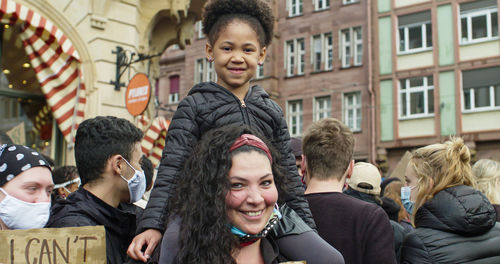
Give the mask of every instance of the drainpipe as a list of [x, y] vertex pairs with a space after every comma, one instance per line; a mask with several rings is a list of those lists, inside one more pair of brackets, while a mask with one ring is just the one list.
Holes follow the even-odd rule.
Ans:
[[370, 103], [371, 107], [369, 108], [370, 116], [370, 149], [371, 155], [370, 162], [375, 164], [376, 158], [376, 124], [375, 113], [376, 109], [375, 104], [375, 94], [373, 89], [372, 54], [372, 30], [371, 11], [372, 7], [371, 4], [371, 0], [367, 0], [367, 9], [368, 31], [367, 29], [368, 37], [368, 87], [370, 98]]

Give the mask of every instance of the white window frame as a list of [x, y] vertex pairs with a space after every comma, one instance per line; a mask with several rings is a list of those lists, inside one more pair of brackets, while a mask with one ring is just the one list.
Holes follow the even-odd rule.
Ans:
[[284, 57], [284, 63], [287, 77], [302, 75], [304, 74], [305, 58], [305, 42], [303, 38], [298, 38], [293, 40], [289, 40], [285, 42]]
[[[340, 41], [341, 49], [340, 56], [342, 68], [347, 68], [353, 66], [359, 66], [363, 64], [363, 32], [361, 26], [356, 26], [358, 27], [353, 27], [340, 30]], [[361, 31], [361, 39], [358, 39], [357, 31]], [[350, 36], [345, 36], [347, 32]], [[361, 45], [360, 49], [357, 45]]]
[[[333, 37], [331, 32], [327, 33], [324, 33], [312, 36], [311, 39], [311, 52], [310, 56], [311, 60], [311, 64], [314, 72], [317, 72], [331, 70], [333, 67]], [[318, 57], [316, 56], [318, 52], [316, 44], [316, 39], [319, 39], [320, 46], [319, 49], [319, 55], [320, 53], [319, 60], [320, 60], [318, 63]], [[329, 43], [330, 40], [330, 45]]]
[[200, 83], [204, 81], [204, 75], [205, 77], [204, 70], [204, 58], [200, 58], [195, 61], [195, 79], [194, 77], [195, 84]]
[[205, 38], [205, 35], [203, 33], [203, 28], [202, 21], [200, 20], [195, 23], [195, 28], [197, 39], [201, 39]]
[[194, 77], [195, 84], [202, 82], [207, 82], [211, 81], [216, 82], [217, 80], [217, 76], [214, 67], [214, 62], [210, 62], [205, 58], [200, 58], [195, 61], [195, 79]]
[[[493, 36], [492, 19], [492, 14], [497, 13], [498, 18], [498, 7], [489, 7], [491, 8], [486, 8], [475, 10], [465, 12], [461, 12], [460, 17], [459, 23], [460, 37], [460, 44], [467, 44], [483, 42], [493, 40], [499, 39], [498, 32], [496, 36]], [[472, 37], [473, 32], [472, 31], [472, 18], [480, 16], [486, 16], [486, 30], [487, 36], [482, 38], [474, 39]], [[463, 36], [462, 27], [462, 19], [466, 18], [467, 24], [467, 36], [465, 37]]]
[[286, 0], [288, 15], [290, 17], [299, 16], [303, 14], [303, 0]]
[[[302, 100], [290, 100], [292, 101], [287, 101], [287, 119], [290, 135], [292, 137], [300, 136], [302, 135], [303, 113], [303, 107]], [[295, 111], [292, 111], [294, 106], [295, 106]], [[294, 117], [296, 121], [294, 125]]]
[[324, 118], [331, 117], [331, 97], [329, 96], [323, 96], [319, 97], [315, 97], [314, 100], [314, 110], [313, 121], [317, 121]]
[[[475, 89], [481, 88], [485, 88], [483, 87], [469, 88], [463, 88], [462, 91], [462, 112], [466, 113], [479, 112], [485, 111], [500, 110], [500, 106], [495, 106], [495, 88], [496, 86], [500, 86], [500, 82], [499, 80], [499, 84], [487, 86], [489, 88], [490, 98], [490, 105], [488, 106], [479, 107], [475, 107]], [[465, 90], [470, 90], [470, 109], [465, 109]]]
[[256, 79], [262, 79], [264, 76], [264, 64], [260, 65], [257, 65], [256, 74]]
[[343, 5], [352, 4], [360, 2], [360, 0], [343, 0]]
[[[432, 75], [428, 76], [420, 76], [403, 79], [398, 80], [398, 97], [399, 113], [398, 115], [400, 120], [409, 119], [428, 117], [434, 116], [435, 106], [433, 112], [429, 112], [429, 105], [434, 103], [435, 101], [429, 102], [428, 97], [428, 93], [431, 89], [435, 99], [434, 91], [435, 93], [434, 84], [434, 80], [432, 85], [429, 85], [429, 77], [432, 77]], [[411, 114], [411, 93], [419, 93], [423, 92], [424, 96], [424, 113]], [[423, 78], [423, 86], [410, 87], [410, 80], [415, 78]], [[405, 106], [401, 101], [401, 96], [405, 94], [406, 104]], [[403, 90], [401, 86], [401, 81], [405, 81], [406, 89]], [[406, 114], [407, 115], [403, 116], [403, 107], [407, 108], [406, 109]]]
[[[357, 91], [353, 92], [343, 93], [343, 123], [349, 127], [353, 132], [357, 132], [361, 131], [362, 121], [362, 114], [361, 91]], [[353, 124], [351, 126], [349, 123], [349, 110], [352, 110], [353, 117], [352, 115]], [[353, 97], [353, 104], [349, 104], [349, 97]], [[359, 124], [357, 123], [359, 118]], [[359, 110], [359, 115], [357, 114]]]
[[169, 94], [169, 102], [170, 104], [174, 104], [179, 102], [179, 93], [177, 92], [178, 93], [173, 93]]
[[[399, 42], [398, 43], [398, 54], [409, 54], [419, 52], [432, 50], [432, 44], [428, 48], [427, 43], [427, 27], [431, 27], [431, 31], [432, 29], [432, 22], [430, 21], [423, 21], [418, 23], [410, 24], [398, 27], [398, 29], [397, 33]], [[414, 28], [416, 27], [421, 27], [421, 32], [422, 46], [423, 47], [410, 49], [409, 46], [409, 30], [410, 28]], [[400, 50], [401, 46], [400, 44], [401, 42], [400, 29], [404, 29], [404, 50]]]
[[330, 8], [330, 0], [314, 0], [314, 5], [315, 11], [325, 10], [326, 9]]

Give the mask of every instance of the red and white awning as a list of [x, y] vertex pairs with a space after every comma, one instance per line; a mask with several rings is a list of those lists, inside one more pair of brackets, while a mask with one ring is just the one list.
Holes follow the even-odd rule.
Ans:
[[19, 4], [11, 0], [1, 0], [0, 9], [0, 22], [5, 24], [14, 25], [20, 25], [21, 29], [21, 37], [24, 47], [41, 87], [43, 93], [54, 117], [64, 137], [68, 144], [72, 145], [74, 141], [74, 136], [79, 123], [84, 119], [84, 107], [86, 102], [85, 93], [85, 86], [83, 82], [83, 77], [80, 68], [80, 62], [78, 53], [69, 39], [52, 22], [25, 6]]
[[170, 122], [163, 117], [156, 117], [149, 126], [149, 119], [142, 115], [139, 119], [139, 127], [144, 131], [144, 137], [141, 143], [141, 147], [143, 152], [152, 162], [154, 166], [158, 165], [160, 161], [162, 156], [162, 152], [165, 146], [165, 142], [166, 136]]

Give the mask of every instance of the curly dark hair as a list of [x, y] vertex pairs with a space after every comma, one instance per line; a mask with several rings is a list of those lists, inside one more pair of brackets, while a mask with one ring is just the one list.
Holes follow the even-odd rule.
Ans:
[[125, 119], [111, 116], [100, 116], [83, 121], [78, 128], [75, 139], [75, 158], [82, 185], [100, 178], [106, 163], [110, 157], [117, 154], [123, 156], [125, 159], [130, 160], [134, 145], [142, 140], [143, 135], [142, 131], [129, 121]]
[[242, 152], [258, 151], [266, 155], [261, 149], [245, 145], [229, 153], [230, 147], [241, 134], [252, 134], [262, 139], [269, 149], [273, 158], [272, 170], [279, 197], [279, 202], [283, 203], [283, 197], [286, 193], [286, 185], [285, 178], [282, 168], [278, 165], [279, 155], [270, 142], [256, 131], [248, 126], [234, 125], [228, 125], [207, 132], [201, 139], [191, 155], [186, 161], [184, 169], [181, 173], [175, 195], [170, 205], [172, 214], [179, 216], [182, 220], [180, 231], [180, 249], [176, 257], [176, 263], [235, 263], [232, 254], [239, 246], [239, 240], [230, 231], [230, 223], [226, 214], [225, 198], [230, 189], [228, 174], [231, 167], [232, 156]]
[[228, 24], [234, 20], [239, 20], [248, 24], [256, 33], [259, 39], [259, 43], [262, 47], [267, 46], [271, 43], [273, 35], [274, 20], [275, 20], [271, 9], [266, 3], [261, 0], [212, 0], [207, 2], [203, 9], [202, 16], [203, 33], [208, 37], [210, 43], [214, 44], [220, 33]]

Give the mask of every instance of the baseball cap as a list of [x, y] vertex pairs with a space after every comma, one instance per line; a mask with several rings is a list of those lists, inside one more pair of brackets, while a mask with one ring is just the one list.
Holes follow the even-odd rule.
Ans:
[[[381, 175], [377, 167], [369, 163], [363, 162], [357, 162], [354, 166], [352, 176], [348, 179], [348, 183], [349, 187], [357, 191], [369, 194], [376, 195], [380, 195]], [[368, 188], [371, 186], [373, 188]]]

